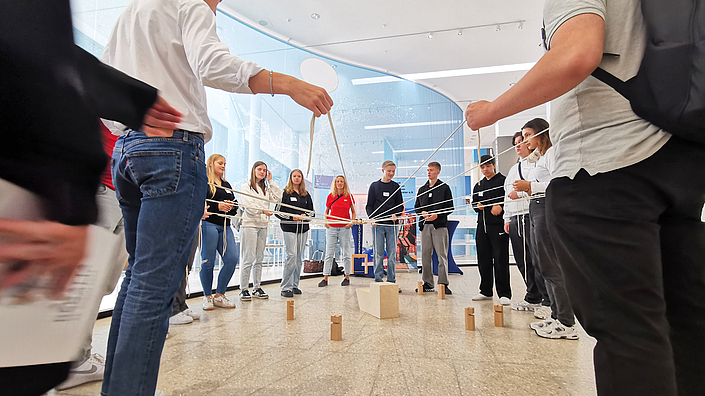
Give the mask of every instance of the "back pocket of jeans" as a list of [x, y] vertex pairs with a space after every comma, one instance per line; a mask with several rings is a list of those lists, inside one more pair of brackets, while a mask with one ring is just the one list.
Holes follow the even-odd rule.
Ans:
[[143, 194], [153, 197], [167, 195], [175, 192], [179, 183], [182, 165], [182, 152], [178, 151], [168, 151], [161, 150], [157, 151], [137, 151], [127, 154], [128, 165], [131, 174]]

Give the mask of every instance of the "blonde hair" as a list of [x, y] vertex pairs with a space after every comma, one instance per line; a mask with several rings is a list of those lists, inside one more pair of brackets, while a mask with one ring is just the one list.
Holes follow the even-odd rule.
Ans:
[[256, 161], [253, 166], [251, 170], [251, 174], [249, 182], [251, 188], [257, 193], [257, 185], [259, 185], [265, 196], [266, 194], [266, 190], [267, 186], [266, 182], [267, 178], [266, 173], [264, 178], [257, 184], [256, 179], [255, 171], [258, 166], [263, 165], [268, 166], [262, 161]]
[[344, 182], [343, 196], [348, 196], [351, 194], [350, 193], [347, 181], [344, 176], [340, 175], [339, 175], [334, 178], [334, 179], [331, 186], [331, 194], [334, 195], [338, 195], [336, 186], [336, 182], [340, 177]]
[[302, 180], [298, 188], [300, 197], [301, 196], [305, 196], [308, 194], [306, 189], [305, 182], [302, 171], [298, 169], [293, 169], [290, 174], [288, 182], [284, 189], [285, 193], [290, 194], [294, 193], [294, 186], [292, 178], [294, 172], [297, 172], [301, 174], [302, 178]]
[[[217, 177], [214, 171], [214, 164], [217, 160], [221, 159], [225, 161], [225, 157], [219, 154], [212, 154], [208, 159], [206, 164], [207, 168], [207, 176], [209, 185], [210, 193], [214, 196], [216, 192], [216, 187], [212, 184], [216, 184]], [[225, 181], [224, 175], [223, 173], [223, 177], [219, 177], [221, 181]]]
[[395, 166], [396, 168], [396, 164], [392, 161], [384, 161], [382, 165], [382, 170], [389, 166]]

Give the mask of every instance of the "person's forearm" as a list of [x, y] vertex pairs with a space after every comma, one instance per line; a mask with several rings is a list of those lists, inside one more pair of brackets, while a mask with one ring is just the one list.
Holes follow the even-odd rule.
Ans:
[[272, 83], [270, 87], [270, 70], [263, 70], [249, 79], [249, 86], [253, 93], [263, 93], [286, 94], [290, 94], [292, 83], [296, 82], [298, 79], [287, 75], [275, 72], [272, 73]]

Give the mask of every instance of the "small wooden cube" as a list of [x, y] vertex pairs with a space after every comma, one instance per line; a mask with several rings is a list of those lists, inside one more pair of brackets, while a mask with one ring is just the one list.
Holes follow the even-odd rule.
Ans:
[[423, 295], [423, 281], [418, 281], [418, 295]]
[[475, 329], [475, 325], [474, 308], [472, 307], [466, 307], [465, 310], [465, 326], [466, 330], [470, 331], [474, 331]]
[[445, 285], [443, 284], [438, 284], [438, 299], [440, 300], [444, 300], [445, 298]]
[[335, 315], [331, 316], [331, 340], [336, 341], [340, 341], [342, 338], [342, 316], [340, 315]]
[[502, 327], [504, 326], [503, 317], [503, 306], [501, 305], [494, 305], [494, 312], [495, 326], [498, 327]]
[[294, 301], [292, 300], [288, 300], [287, 303], [287, 320], [294, 320]]

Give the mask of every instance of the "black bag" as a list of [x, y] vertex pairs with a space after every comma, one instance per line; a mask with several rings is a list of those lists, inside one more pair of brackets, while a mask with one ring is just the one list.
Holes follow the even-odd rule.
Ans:
[[333, 263], [332, 265], [331, 272], [330, 276], [335, 276], [344, 275], [344, 269], [342, 266], [338, 266], [338, 265], [335, 259], [333, 259]]
[[612, 87], [630, 101], [632, 109], [638, 116], [667, 131], [682, 138], [705, 144], [705, 28], [705, 0], [641, 0], [641, 7], [648, 34], [647, 46], [637, 75], [625, 83], [599, 67], [591, 74]]

